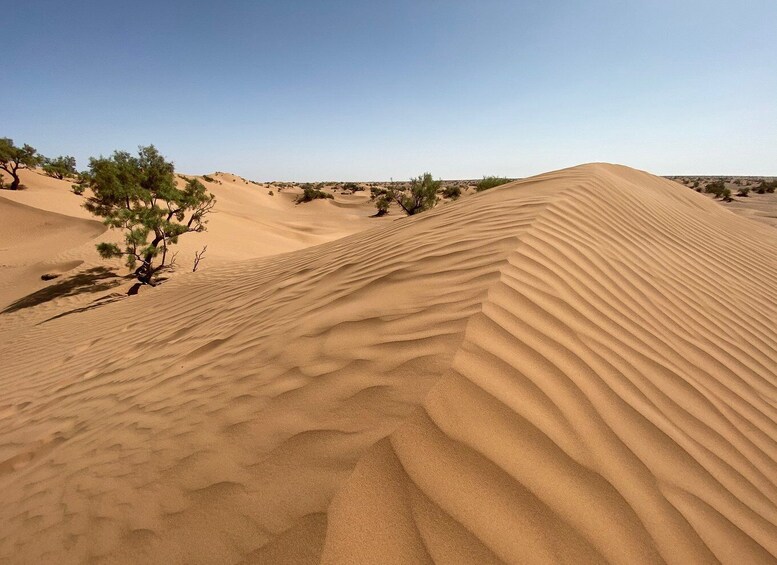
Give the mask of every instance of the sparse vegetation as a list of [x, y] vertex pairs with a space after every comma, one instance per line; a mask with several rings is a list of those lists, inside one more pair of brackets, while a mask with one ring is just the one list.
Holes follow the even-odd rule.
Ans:
[[[713, 195], [717, 198], [722, 198], [724, 193], [727, 189], [726, 189], [724, 181], [718, 180], [708, 183], [705, 187], [705, 192]], [[730, 196], [730, 190], [729, 193]]]
[[365, 190], [364, 187], [363, 187], [356, 183], [351, 182], [347, 182], [342, 185], [342, 190], [344, 191], [348, 191], [352, 193], [363, 191]]
[[212, 177], [207, 175], [203, 175], [202, 178], [207, 182], [215, 183], [217, 181]]
[[461, 187], [457, 184], [452, 184], [447, 186], [443, 189], [442, 194], [445, 198], [448, 198], [454, 200], [458, 199], [461, 195]]
[[476, 187], [476, 191], [480, 192], [489, 189], [505, 184], [512, 181], [512, 179], [501, 177], [491, 176], [487, 176], [477, 183]]
[[60, 156], [52, 159], [46, 159], [42, 168], [47, 175], [61, 180], [69, 177], [73, 177], [77, 174], [76, 167], [76, 159], [71, 156]]
[[435, 181], [431, 174], [427, 172], [416, 178], [411, 179], [410, 184], [405, 186], [396, 186], [392, 184], [388, 188], [380, 187], [372, 187], [371, 193], [377, 209], [377, 216], [381, 216], [387, 213], [390, 203], [394, 202], [400, 206], [407, 215], [413, 215], [431, 208], [435, 206], [438, 200], [437, 194], [442, 184], [440, 180]]
[[748, 197], [749, 195], [750, 189], [751, 188], [747, 187], [740, 186], [737, 191], [736, 196], [741, 197]]
[[755, 191], [758, 194], [774, 193], [777, 186], [777, 180], [771, 181], [762, 180], [760, 184], [756, 186]]
[[103, 258], [124, 257], [128, 266], [142, 284], [154, 285], [157, 274], [166, 267], [169, 247], [177, 243], [180, 236], [190, 232], [206, 231], [206, 215], [213, 211], [215, 199], [197, 179], [189, 179], [181, 190], [175, 186], [174, 167], [152, 146], [139, 148], [137, 156], [118, 150], [110, 157], [91, 158], [89, 172], [82, 173], [82, 185], [92, 189], [93, 194], [84, 205], [87, 210], [103, 219], [106, 226], [124, 231], [124, 248], [112, 243], [100, 243], [96, 247]]
[[297, 204], [309, 202], [316, 199], [333, 199], [333, 195], [316, 188], [316, 186], [308, 184], [302, 185], [303, 193], [297, 198], [296, 203]]
[[18, 170], [28, 168], [34, 168], [43, 164], [45, 158], [37, 152], [35, 148], [27, 144], [20, 147], [15, 146], [13, 140], [9, 138], [0, 138], [0, 169], [11, 175], [11, 184], [5, 187], [2, 181], [2, 177], [0, 177], [0, 188], [5, 188], [12, 190], [18, 190], [21, 185]]

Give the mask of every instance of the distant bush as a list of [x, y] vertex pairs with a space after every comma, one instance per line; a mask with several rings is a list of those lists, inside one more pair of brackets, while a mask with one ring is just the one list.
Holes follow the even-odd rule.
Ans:
[[720, 197], [724, 202], [730, 202], [733, 200], [731, 190], [727, 188], [724, 188], [719, 195], [716, 196]]
[[722, 180], [712, 182], [708, 183], [705, 187], [705, 193], [713, 194], [716, 198], [720, 198], [726, 189], [725, 184]]
[[453, 184], [455, 185], [450, 185], [444, 188], [442, 193], [444, 197], [454, 200], [458, 199], [461, 195], [461, 187], [457, 184]]
[[342, 190], [345, 191], [349, 191], [352, 193], [363, 191], [365, 190], [363, 187], [357, 184], [352, 182], [349, 182], [342, 185]]
[[308, 202], [317, 199], [333, 199], [333, 195], [329, 193], [323, 191], [311, 185], [303, 185], [303, 194], [298, 197], [296, 201], [297, 204]]
[[388, 212], [389, 205], [393, 202], [399, 205], [407, 215], [414, 215], [420, 212], [430, 209], [435, 206], [438, 200], [437, 194], [442, 184], [441, 180], [435, 181], [430, 173], [425, 173], [419, 177], [411, 179], [410, 184], [406, 186], [391, 185], [387, 188], [379, 187], [372, 187], [371, 193], [377, 209], [377, 216], [381, 216]]
[[737, 191], [736, 196], [741, 197], [747, 197], [749, 196], [750, 188], [748, 187], [744, 187], [740, 186]]
[[273, 194], [275, 193], [271, 190], [267, 193], [271, 196], [275, 195]]
[[499, 186], [507, 183], [513, 180], [506, 178], [493, 176], [483, 177], [483, 179], [478, 182], [475, 188], [479, 192]]
[[207, 175], [204, 175], [202, 176], [203, 180], [204, 180], [208, 182], [215, 183], [216, 181], [214, 178]]
[[764, 180], [755, 188], [755, 192], [759, 194], [774, 193], [777, 186], [777, 180], [769, 182]]

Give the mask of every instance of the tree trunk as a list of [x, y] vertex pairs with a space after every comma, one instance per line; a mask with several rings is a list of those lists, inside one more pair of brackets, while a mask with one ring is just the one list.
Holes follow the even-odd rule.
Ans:
[[9, 184], [8, 189], [13, 190], [18, 190], [20, 185], [20, 179], [17, 172], [15, 171], [5, 171], [10, 173], [12, 177], [12, 181], [10, 185]]
[[[148, 253], [145, 257], [142, 265], [136, 269], [135, 274], [140, 282], [154, 287], [153, 278], [155, 274], [164, 264], [163, 263], [157, 267], [152, 267], [152, 262], [154, 257], [153, 253]], [[163, 236], [157, 235], [151, 243], [152, 247], [155, 249], [163, 239]]]

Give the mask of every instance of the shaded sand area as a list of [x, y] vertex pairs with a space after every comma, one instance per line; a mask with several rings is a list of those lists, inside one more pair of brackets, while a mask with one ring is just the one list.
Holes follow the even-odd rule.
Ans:
[[[620, 166], [595, 164], [539, 175], [445, 205], [415, 217], [370, 224], [365, 204], [313, 203], [325, 211], [341, 210], [310, 239], [339, 239], [304, 249], [301, 223], [278, 212], [259, 220], [249, 214], [237, 230], [258, 224], [289, 228], [271, 247], [300, 243], [296, 251], [263, 258], [257, 242], [245, 243], [258, 257], [235, 262], [228, 251], [205, 271], [177, 276], [157, 289], [41, 323], [32, 313], [1, 341], [0, 410], [0, 560], [15, 563], [560, 563], [775, 563], [777, 543], [777, 230], [732, 213], [706, 197], [664, 179]], [[229, 221], [220, 229], [213, 218], [213, 241], [228, 240]], [[14, 312], [0, 315], [0, 325], [19, 318]]]

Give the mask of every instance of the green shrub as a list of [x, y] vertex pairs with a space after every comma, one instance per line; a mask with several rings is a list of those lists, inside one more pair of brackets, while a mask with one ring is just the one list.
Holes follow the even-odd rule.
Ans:
[[208, 182], [215, 183], [216, 181], [213, 177], [206, 175], [204, 175], [202, 176], [203, 180], [204, 180]]
[[333, 195], [324, 191], [320, 190], [314, 186], [307, 184], [303, 186], [303, 194], [298, 197], [295, 204], [305, 203], [317, 199], [333, 199]]
[[457, 184], [453, 184], [455, 185], [450, 185], [444, 188], [442, 193], [444, 197], [454, 200], [458, 199], [461, 195], [461, 187]]
[[342, 185], [342, 190], [345, 191], [349, 191], [352, 193], [363, 191], [365, 190], [363, 187], [357, 184], [352, 182], [349, 182]]
[[405, 186], [397, 186], [393, 184], [387, 188], [379, 187], [372, 187], [371, 193], [378, 212], [376, 216], [384, 215], [388, 210], [389, 205], [393, 202], [399, 205], [407, 215], [413, 215], [431, 208], [435, 206], [438, 200], [437, 194], [442, 184], [441, 180], [435, 181], [431, 174], [427, 172], [416, 178], [411, 179], [410, 184]]
[[478, 182], [475, 188], [479, 192], [489, 189], [511, 182], [513, 180], [506, 178], [502, 177], [490, 176], [486, 177], [484, 176], [482, 180]]
[[726, 189], [725, 184], [722, 180], [712, 182], [708, 183], [705, 187], [705, 192], [713, 195], [717, 198], [721, 197], [723, 193]]
[[777, 180], [769, 182], [769, 181], [762, 180], [760, 184], [755, 188], [756, 193], [761, 194], [770, 193], [774, 193], [777, 186]]
[[747, 197], [749, 196], [750, 188], [748, 187], [744, 187], [740, 186], [737, 191], [736, 196], [741, 197]]

